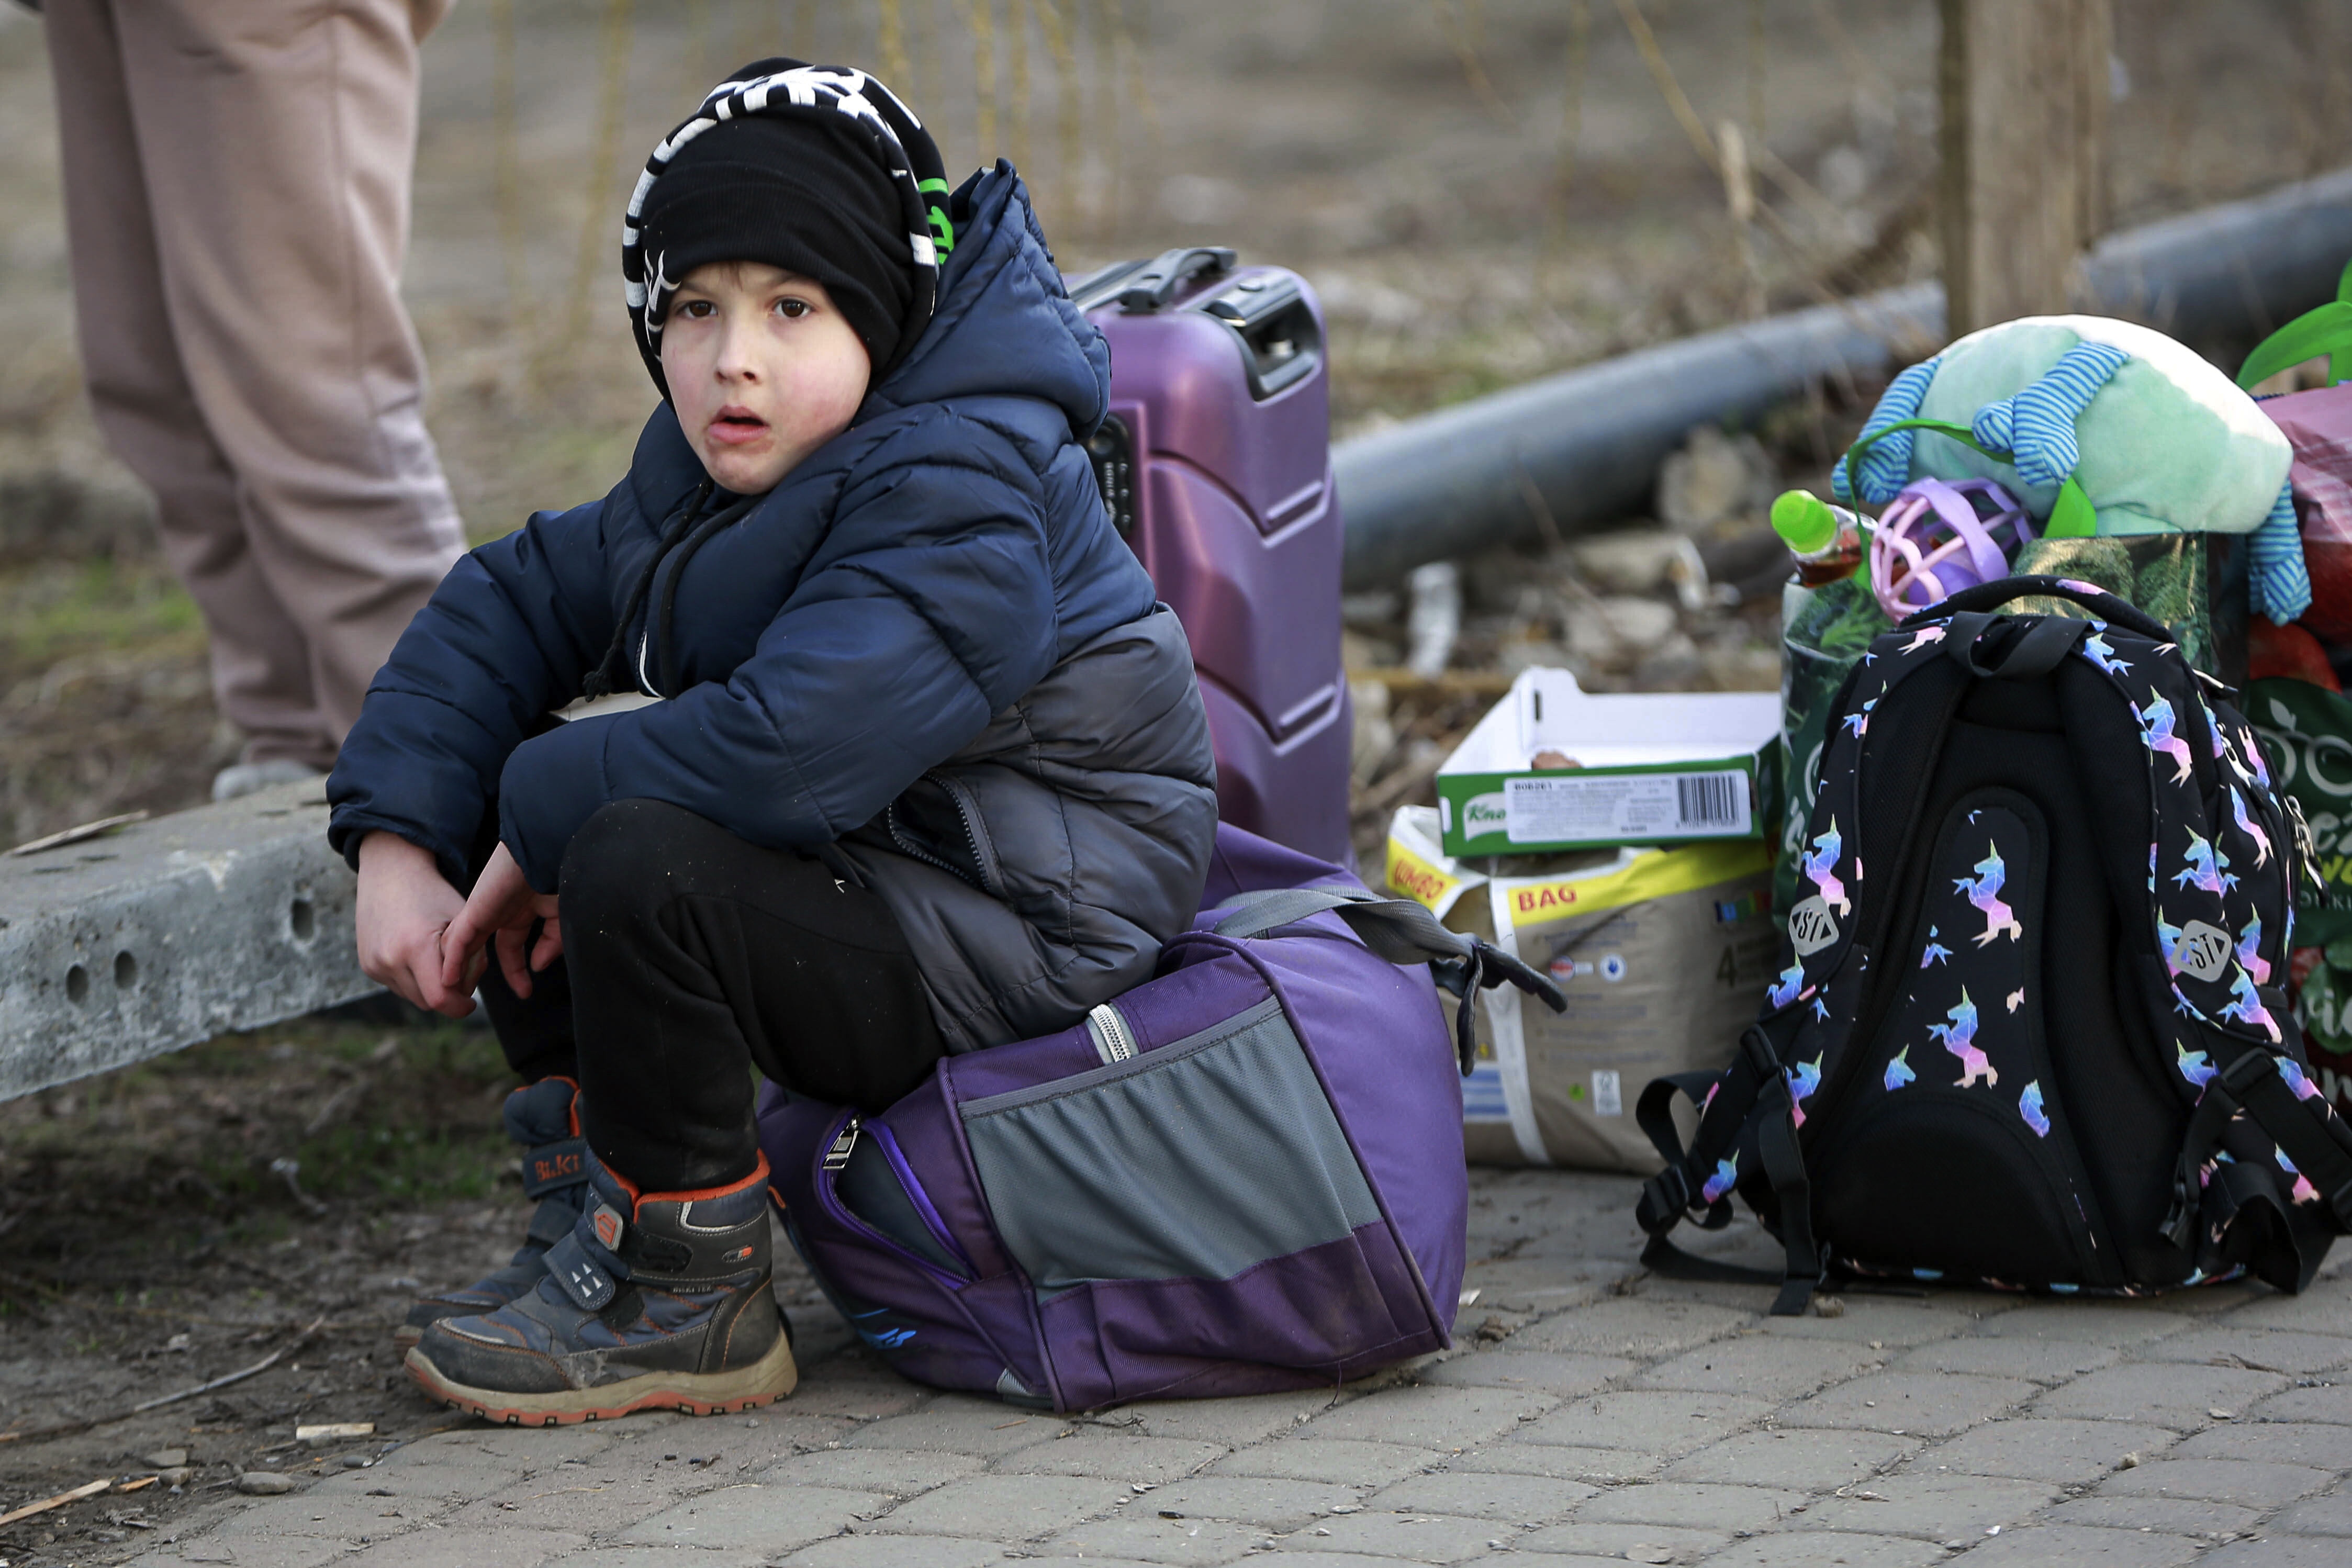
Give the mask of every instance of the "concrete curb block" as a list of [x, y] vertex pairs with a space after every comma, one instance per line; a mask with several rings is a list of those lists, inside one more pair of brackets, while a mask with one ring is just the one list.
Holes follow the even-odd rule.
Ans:
[[356, 966], [353, 874], [327, 847], [323, 781], [312, 780], [272, 788], [21, 858], [0, 858], [0, 1098], [10, 1098], [194, 1044], [226, 1030], [257, 1027], [379, 991]]

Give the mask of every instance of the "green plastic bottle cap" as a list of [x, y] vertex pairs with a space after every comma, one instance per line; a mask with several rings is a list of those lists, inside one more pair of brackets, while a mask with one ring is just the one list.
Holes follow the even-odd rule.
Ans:
[[1838, 520], [1829, 505], [1806, 489], [1790, 489], [1779, 496], [1772, 505], [1769, 515], [1771, 525], [1793, 552], [1801, 555], [1812, 555], [1829, 548], [1835, 542], [1839, 528]]

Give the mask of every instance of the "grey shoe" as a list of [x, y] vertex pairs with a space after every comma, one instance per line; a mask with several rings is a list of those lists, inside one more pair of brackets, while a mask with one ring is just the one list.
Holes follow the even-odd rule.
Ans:
[[216, 803], [235, 799], [269, 786], [325, 777], [320, 771], [293, 759], [278, 759], [271, 761], [238, 763], [218, 771], [212, 784], [212, 800]]
[[551, 1426], [614, 1418], [642, 1409], [677, 1409], [695, 1415], [739, 1412], [789, 1395], [798, 1381], [788, 1328], [772, 1294], [767, 1164], [762, 1158], [753, 1174], [723, 1189], [638, 1194], [590, 1155], [585, 1211], [571, 1234], [549, 1252], [537, 1287], [494, 1311], [433, 1321], [406, 1357], [406, 1367], [429, 1395], [504, 1425]]
[[396, 1348], [413, 1348], [428, 1326], [444, 1319], [493, 1311], [533, 1289], [547, 1276], [543, 1259], [550, 1247], [571, 1233], [581, 1214], [587, 1188], [587, 1152], [577, 1115], [577, 1085], [569, 1078], [551, 1077], [513, 1090], [506, 1099], [502, 1120], [509, 1137], [522, 1147], [524, 1194], [538, 1201], [521, 1245], [508, 1265], [468, 1286], [416, 1300], [393, 1335]]

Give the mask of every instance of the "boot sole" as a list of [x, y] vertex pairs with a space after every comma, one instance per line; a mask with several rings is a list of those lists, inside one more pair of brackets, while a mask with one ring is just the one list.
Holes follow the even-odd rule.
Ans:
[[404, 1364], [428, 1394], [450, 1406], [504, 1426], [547, 1426], [614, 1419], [645, 1409], [673, 1409], [693, 1415], [732, 1414], [765, 1405], [789, 1395], [797, 1387], [797, 1367], [788, 1336], [781, 1331], [771, 1351], [749, 1366], [720, 1373], [652, 1373], [593, 1388], [531, 1394], [469, 1387], [445, 1377], [420, 1348], [409, 1350]]

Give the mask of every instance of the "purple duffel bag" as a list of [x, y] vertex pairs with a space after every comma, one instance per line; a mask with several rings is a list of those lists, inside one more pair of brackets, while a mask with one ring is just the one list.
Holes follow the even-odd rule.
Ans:
[[1058, 1034], [946, 1058], [922, 1088], [875, 1116], [762, 1089], [757, 1121], [787, 1233], [827, 1294], [868, 1345], [915, 1381], [1067, 1412], [1142, 1398], [1225, 1395], [1330, 1384], [1448, 1344], [1465, 1263], [1466, 1202], [1458, 1069], [1469, 1006], [1442, 1006], [1431, 973], [1463, 996], [1507, 979], [1557, 1001], [1548, 980], [1488, 945], [1444, 929], [1416, 902], [1377, 899], [1340, 868], [1221, 825], [1201, 917], [1166, 948], [1157, 976]]

